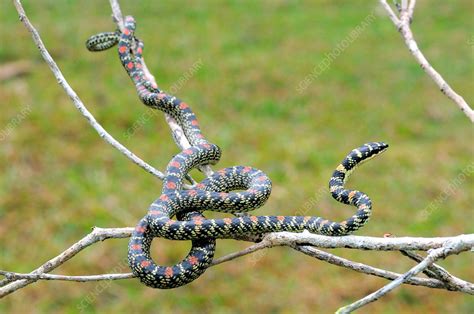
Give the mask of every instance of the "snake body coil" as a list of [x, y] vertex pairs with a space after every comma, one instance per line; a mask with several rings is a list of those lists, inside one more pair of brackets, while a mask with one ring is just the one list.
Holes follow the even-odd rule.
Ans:
[[[147, 286], [164, 289], [177, 287], [189, 283], [201, 275], [211, 264], [215, 249], [216, 238], [235, 238], [240, 235], [259, 234], [278, 231], [287, 231], [300, 232], [304, 230], [315, 233], [335, 236], [346, 235], [362, 227], [371, 216], [371, 201], [367, 195], [359, 191], [345, 189], [344, 184], [354, 168], [363, 162], [385, 151], [388, 145], [381, 142], [368, 143], [350, 152], [334, 172], [329, 182], [329, 187], [333, 197], [340, 202], [357, 207], [357, 212], [351, 217], [339, 223], [312, 216], [246, 216], [218, 219], [206, 219], [201, 212], [205, 210], [233, 213], [252, 211], [265, 203], [271, 193], [271, 180], [261, 171], [252, 167], [236, 166], [219, 170], [188, 191], [182, 189], [184, 178], [190, 170], [200, 165], [217, 163], [221, 155], [219, 147], [207, 141], [201, 133], [196, 117], [188, 105], [177, 98], [163, 92], [146, 78], [142, 69], [143, 43], [134, 37], [135, 23], [133, 17], [126, 17], [124, 31], [103, 33], [91, 37], [85, 44], [90, 51], [99, 51], [107, 49], [118, 43], [119, 56], [122, 64], [134, 83], [141, 101], [146, 105], [163, 111], [169, 114], [179, 123], [192, 146], [172, 158], [167, 167], [161, 195], [149, 208], [146, 216], [140, 220], [133, 232], [129, 245], [128, 260], [133, 273]], [[150, 245], [154, 237], [192, 241], [192, 247], [188, 255], [180, 262], [172, 266], [162, 266], [155, 264], [150, 255]]]

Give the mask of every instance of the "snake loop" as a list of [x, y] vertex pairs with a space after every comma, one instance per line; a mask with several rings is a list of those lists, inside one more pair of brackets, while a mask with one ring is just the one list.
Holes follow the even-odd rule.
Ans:
[[[359, 164], [376, 156], [385, 151], [389, 145], [382, 142], [371, 142], [351, 151], [336, 169], [328, 183], [332, 196], [339, 202], [357, 207], [357, 213], [342, 222], [333, 222], [317, 216], [246, 216], [218, 219], [206, 219], [202, 212], [208, 210], [230, 213], [245, 212], [251, 211], [263, 205], [271, 194], [271, 180], [261, 171], [252, 167], [238, 166], [221, 169], [198, 184], [193, 190], [182, 190], [183, 180], [190, 170], [200, 165], [217, 163], [222, 155], [218, 146], [209, 142], [204, 138], [195, 115], [189, 106], [174, 96], [168, 95], [147, 79], [142, 69], [143, 43], [134, 37], [135, 21], [131, 16], [126, 17], [124, 31], [103, 33], [92, 36], [85, 44], [90, 51], [101, 51], [118, 44], [119, 57], [123, 66], [135, 85], [140, 100], [147, 106], [158, 109], [171, 115], [182, 128], [191, 146], [172, 158], [167, 167], [162, 189], [161, 196], [150, 205], [146, 216], [140, 220], [134, 230], [129, 243], [128, 260], [133, 273], [147, 286], [164, 289], [182, 286], [196, 279], [209, 267], [213, 259], [217, 238], [235, 238], [240, 235], [261, 234], [278, 231], [300, 232], [304, 230], [315, 233], [335, 236], [346, 235], [357, 230], [367, 222], [371, 214], [371, 200], [367, 195], [359, 191], [345, 189], [344, 184], [352, 172]], [[177, 240], [192, 240], [192, 246], [187, 256], [180, 262], [172, 266], [161, 266], [156, 264], [150, 256], [150, 246], [154, 236]]]

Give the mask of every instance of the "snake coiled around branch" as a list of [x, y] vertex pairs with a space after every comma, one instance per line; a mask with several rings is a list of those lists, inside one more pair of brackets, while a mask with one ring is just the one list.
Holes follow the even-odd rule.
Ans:
[[[201, 275], [211, 264], [215, 252], [216, 239], [229, 238], [237, 238], [242, 235], [259, 235], [271, 232], [283, 231], [300, 232], [304, 230], [315, 233], [333, 236], [347, 235], [362, 227], [370, 218], [372, 205], [370, 198], [363, 192], [345, 189], [344, 185], [351, 172], [361, 163], [374, 157], [385, 151], [389, 145], [382, 142], [371, 142], [352, 150], [335, 170], [329, 182], [330, 192], [335, 199], [342, 203], [355, 206], [358, 210], [352, 217], [340, 222], [335, 222], [316, 216], [254, 216], [250, 215], [223, 219], [206, 219], [202, 212], [208, 210], [230, 213], [249, 212], [263, 205], [271, 194], [271, 181], [262, 171], [248, 166], [235, 166], [219, 170], [189, 190], [182, 190], [184, 178], [190, 170], [201, 165], [218, 163], [221, 153], [218, 146], [207, 141], [202, 133], [195, 115], [187, 104], [174, 96], [165, 93], [145, 77], [142, 56], [144, 44], [134, 36], [136, 22], [129, 15], [125, 20], [124, 30], [97, 34], [91, 37], [85, 44], [90, 51], [101, 51], [112, 47], [117, 44], [120, 59], [123, 66], [135, 85], [140, 100], [147, 106], [158, 109], [170, 115], [178, 122], [191, 145], [171, 159], [167, 167], [160, 197], [151, 204], [146, 215], [136, 225], [129, 243], [128, 260], [133, 273], [149, 287], [165, 289], [178, 287], [187, 284]], [[150, 248], [153, 237], [160, 237], [177, 240], [192, 240], [192, 247], [187, 256], [180, 262], [171, 266], [162, 266], [155, 263], [150, 255]]]

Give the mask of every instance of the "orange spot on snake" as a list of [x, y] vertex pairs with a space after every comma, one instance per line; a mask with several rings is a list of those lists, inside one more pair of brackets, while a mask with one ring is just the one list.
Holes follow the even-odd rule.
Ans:
[[192, 255], [188, 257], [188, 262], [192, 265], [194, 265], [198, 263], [198, 258], [196, 256], [192, 256]]
[[181, 102], [179, 106], [180, 108], [181, 109], [185, 109], [190, 107], [185, 103], [183, 101], [182, 104]]
[[140, 263], [141, 267], [147, 267], [151, 265], [151, 262], [146, 260], [145, 260]]
[[139, 250], [143, 247], [139, 244], [134, 244], [136, 245], [132, 245], [131, 248], [133, 250]]
[[182, 165], [180, 163], [176, 161], [172, 161], [170, 164], [170, 166], [178, 168]]
[[174, 189], [176, 188], [176, 184], [173, 182], [168, 182], [166, 185], [167, 188], [170, 189]]
[[165, 276], [168, 277], [172, 277], [173, 275], [173, 269], [170, 267], [166, 267], [165, 272]]
[[223, 220], [226, 225], [230, 225], [232, 223], [232, 219], [230, 218], [224, 218]]

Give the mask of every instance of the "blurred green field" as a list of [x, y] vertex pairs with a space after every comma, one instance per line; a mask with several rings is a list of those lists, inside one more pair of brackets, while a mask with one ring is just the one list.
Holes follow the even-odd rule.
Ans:
[[[473, 232], [474, 153], [472, 124], [437, 88], [414, 61], [378, 1], [300, 1], [296, 0], [232, 1], [169, 1], [142, 1], [134, 7], [131, 1], [121, 1], [123, 13], [133, 15], [138, 21], [137, 35], [146, 43], [145, 59], [163, 90], [169, 90], [200, 59], [203, 66], [175, 93], [192, 106], [208, 139], [223, 148], [223, 157], [218, 167], [240, 164], [261, 168], [273, 179], [274, 189], [269, 202], [255, 213], [291, 215], [308, 209], [307, 213], [341, 220], [352, 213], [352, 208], [335, 203], [327, 192], [322, 193], [335, 166], [351, 149], [367, 141], [382, 140], [390, 144], [389, 152], [364, 166], [351, 179], [350, 186], [370, 194], [375, 206], [371, 222], [356, 234], [378, 236], [389, 233], [399, 236], [447, 236]], [[88, 233], [93, 226], [108, 227], [132, 226], [144, 215], [149, 204], [160, 195], [161, 183], [106, 144], [77, 112], [44, 63], [10, 1], [0, 0], [0, 65], [24, 59], [33, 63], [30, 73], [0, 82], [1, 115], [0, 168], [0, 269], [21, 272], [34, 269]], [[167, 291], [148, 289], [136, 280], [99, 283], [38, 282], [1, 300], [0, 313], [42, 312], [47, 313], [145, 313], [207, 313], [329, 313], [381, 287], [388, 282], [322, 263], [286, 248], [275, 248], [209, 269], [201, 278], [184, 287]], [[126, 132], [150, 112], [139, 100], [114, 51], [93, 54], [84, 49], [84, 42], [90, 34], [114, 29], [107, 1], [49, 1], [23, 1], [27, 12], [65, 76], [95, 117], [111, 134], [145, 160], [161, 170], [177, 151], [161, 114], [153, 115], [130, 136]], [[424, 1], [417, 4], [413, 29], [420, 46], [433, 65], [469, 103], [474, 99], [474, 1]], [[364, 313], [474, 313], [474, 297], [419, 287], [404, 286], [359, 312]], [[87, 249], [54, 273], [79, 275], [129, 271], [126, 265], [127, 240], [110, 240]], [[414, 264], [398, 253], [335, 251], [340, 256], [402, 273]], [[299, 85], [353, 29], [373, 12], [375, 19], [303, 92], [296, 91]], [[156, 240], [154, 255], [162, 263], [171, 263], [183, 257], [190, 244]], [[457, 276], [474, 281], [473, 254], [466, 253], [439, 263]], [[218, 241], [217, 256], [245, 248], [248, 244], [226, 240]], [[7, 127], [25, 110], [29, 112], [12, 128]], [[464, 179], [447, 193], [461, 173]]]

